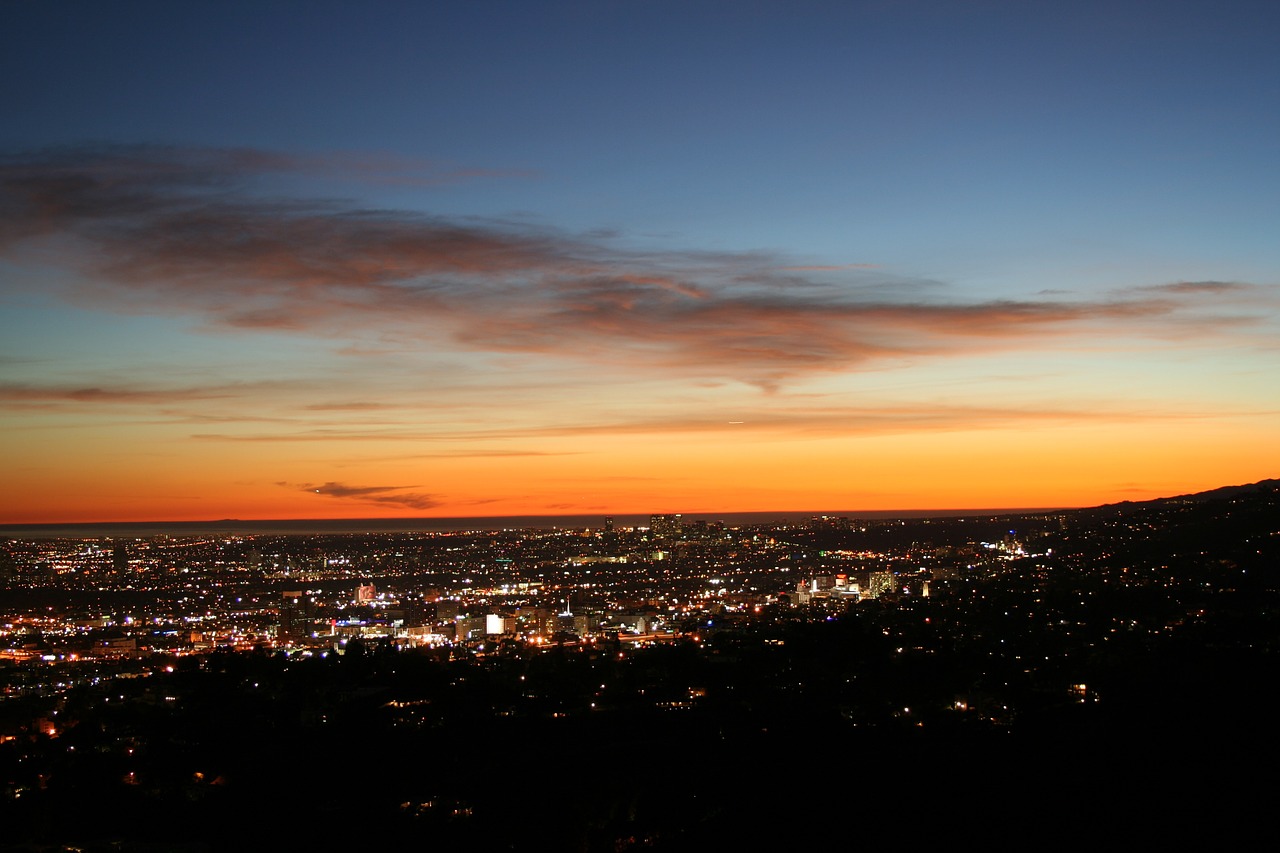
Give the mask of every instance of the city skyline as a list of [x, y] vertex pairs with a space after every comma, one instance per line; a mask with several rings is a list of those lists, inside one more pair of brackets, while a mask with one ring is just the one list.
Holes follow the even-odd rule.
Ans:
[[6, 479], [0, 523], [735, 513], [1089, 506], [1179, 494], [1278, 476], [1280, 335], [1280, 59], [1274, 51], [1280, 12], [1267, 3], [953, 4], [906, 2], [853, 4], [443, 4], [437, 7], [231, 3], [197, 10], [157, 3], [10, 5], [0, 10], [5, 126], [0, 129], [0, 426]]

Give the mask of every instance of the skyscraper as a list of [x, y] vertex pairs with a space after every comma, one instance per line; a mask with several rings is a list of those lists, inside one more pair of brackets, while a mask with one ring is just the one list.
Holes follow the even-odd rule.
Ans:
[[314, 600], [301, 591], [284, 591], [282, 595], [279, 613], [279, 627], [278, 636], [284, 640], [299, 639], [310, 634], [314, 617]]
[[650, 517], [650, 537], [654, 539], [662, 539], [678, 537], [682, 529], [682, 514], [655, 514]]

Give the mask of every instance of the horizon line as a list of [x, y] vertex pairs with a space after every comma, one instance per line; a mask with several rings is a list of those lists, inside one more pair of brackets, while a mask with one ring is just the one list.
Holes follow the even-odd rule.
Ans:
[[238, 531], [260, 535], [274, 531], [285, 533], [325, 532], [430, 532], [532, 528], [549, 529], [589, 529], [603, 526], [608, 518], [625, 527], [646, 527], [654, 515], [678, 515], [687, 521], [734, 521], [737, 526], [766, 523], [770, 521], [791, 522], [821, 517], [863, 518], [868, 520], [951, 518], [973, 515], [992, 516], [1064, 511], [1083, 507], [1045, 507], [945, 508], [878, 510], [773, 510], [724, 512], [574, 513], [477, 516], [429, 516], [326, 518], [222, 519], [180, 520], [0, 523], [0, 536], [37, 535], [52, 536], [57, 531], [83, 531], [105, 535], [112, 529], [136, 534], [149, 528], [167, 534], [186, 527], [199, 533], [234, 533]]

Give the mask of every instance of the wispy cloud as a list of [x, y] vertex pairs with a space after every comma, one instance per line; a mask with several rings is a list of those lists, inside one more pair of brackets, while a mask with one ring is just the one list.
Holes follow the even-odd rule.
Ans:
[[1211, 295], [1251, 293], [1257, 291], [1257, 287], [1247, 283], [1227, 281], [1181, 281], [1168, 283], [1144, 286], [1137, 290], [1160, 292], [1174, 294], [1207, 294]]
[[795, 265], [778, 267], [783, 271], [838, 271], [864, 269], [877, 269], [881, 265], [870, 263], [847, 263], [849, 264], [827, 265]]
[[[1075, 407], [917, 404], [870, 404], [862, 406], [796, 406], [760, 412], [734, 412], [732, 417], [699, 417], [686, 414], [669, 417], [641, 417], [574, 423], [524, 423], [505, 427], [456, 429], [353, 429], [333, 428], [247, 433], [206, 433], [191, 435], [192, 439], [213, 442], [247, 443], [352, 442], [456, 443], [514, 441], [580, 437], [700, 435], [718, 440], [796, 438], [812, 439], [981, 429], [1082, 424], [1187, 421], [1275, 415], [1268, 406], [1253, 410], [1125, 406], [1092, 402]], [[482, 457], [566, 455], [562, 452], [464, 449], [444, 449], [430, 453], [415, 453], [401, 458]]]
[[[1224, 319], [1204, 309], [1201, 296], [1245, 287], [1227, 282], [1182, 282], [1119, 294], [1111, 300], [1047, 299], [975, 301], [918, 298], [923, 288], [858, 263], [838, 267], [851, 286], [808, 280], [798, 273], [832, 268], [795, 265], [768, 253], [640, 252], [623, 249], [609, 235], [573, 235], [506, 222], [453, 219], [325, 201], [264, 196], [255, 180], [273, 174], [312, 170], [381, 174], [378, 165], [336, 158], [318, 160], [255, 150], [99, 147], [29, 153], [0, 159], [0, 257], [13, 256], [42, 241], [60, 240], [96, 283], [73, 297], [114, 311], [182, 313], [206, 328], [247, 332], [267, 330], [324, 336], [352, 355], [385, 353], [387, 347], [548, 355], [690, 378], [740, 381], [771, 389], [805, 373], [856, 369], [876, 360], [1042, 345], [1047, 336], [1113, 329], [1195, 331], [1250, 319], [1247, 313]], [[389, 174], [413, 171], [392, 163]]]
[[352, 401], [348, 402], [323, 402], [308, 404], [303, 407], [306, 411], [327, 412], [350, 412], [383, 411], [404, 408], [403, 404], [384, 403], [372, 401]]
[[281, 482], [277, 485], [322, 496], [368, 504], [401, 506], [410, 509], [425, 510], [441, 505], [436, 496], [405, 490], [416, 488], [412, 486], [354, 486], [337, 482], [328, 482], [321, 484], [305, 484], [297, 485]]
[[0, 383], [0, 401], [15, 403], [42, 404], [55, 404], [64, 403], [109, 405], [114, 404], [135, 404], [150, 405], [201, 400], [225, 399], [236, 395], [231, 387], [185, 388], [173, 388], [167, 389], [128, 387], [79, 387]]

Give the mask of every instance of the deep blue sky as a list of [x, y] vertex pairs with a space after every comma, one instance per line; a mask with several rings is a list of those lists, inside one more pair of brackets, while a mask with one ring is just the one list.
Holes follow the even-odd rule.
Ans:
[[826, 263], [911, 263], [922, 274], [946, 274], [950, 264], [1001, 280], [1047, 263], [1082, 271], [1081, 259], [1127, 267], [1169, 256], [1200, 266], [1228, 263], [1246, 276], [1278, 257], [1258, 245], [1276, 222], [1280, 115], [1280, 5], [1272, 2], [476, 3], [18, 3], [4, 7], [2, 146], [7, 149], [96, 141], [247, 146], [294, 152], [359, 151], [528, 176], [421, 193], [384, 191], [371, 201], [479, 215], [527, 214], [566, 229], [618, 228], [636, 239], [673, 236], [703, 248], [778, 249]]

